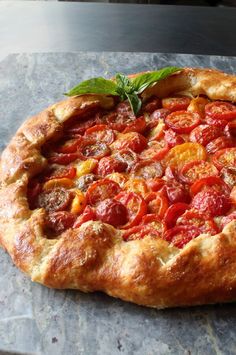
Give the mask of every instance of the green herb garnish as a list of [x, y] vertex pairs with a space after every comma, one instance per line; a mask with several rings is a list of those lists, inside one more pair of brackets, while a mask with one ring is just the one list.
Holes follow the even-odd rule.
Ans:
[[134, 114], [137, 115], [140, 109], [142, 104], [141, 100], [138, 95], [142, 93], [143, 91], [157, 82], [165, 78], [175, 72], [181, 70], [181, 68], [173, 67], [168, 67], [155, 71], [149, 72], [141, 74], [134, 78], [128, 78], [127, 76], [120, 73], [116, 74], [115, 80], [108, 80], [101, 77], [95, 78], [90, 79], [82, 82], [73, 88], [67, 93], [64, 95], [71, 96], [75, 96], [87, 94], [100, 94], [118, 96], [120, 97], [121, 101], [128, 99], [131, 107]]

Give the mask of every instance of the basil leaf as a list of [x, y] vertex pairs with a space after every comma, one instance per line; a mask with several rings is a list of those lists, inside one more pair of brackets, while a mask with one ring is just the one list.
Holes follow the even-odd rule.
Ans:
[[141, 99], [140, 99], [136, 93], [131, 93], [133, 94], [126, 93], [126, 97], [127, 97], [131, 107], [134, 114], [134, 115], [138, 115], [137, 114], [139, 111], [141, 107], [142, 103]]
[[140, 94], [142, 92], [147, 88], [156, 82], [157, 82], [165, 78], [175, 72], [181, 70], [181, 68], [175, 67], [167, 67], [160, 70], [146, 73], [142, 74], [138, 76], [132, 80], [132, 84], [136, 93]]
[[120, 73], [116, 74], [116, 79], [117, 85], [121, 88], [129, 87], [130, 85], [132, 88], [132, 84], [129, 78], [126, 76]]
[[107, 80], [101, 77], [97, 77], [99, 78], [93, 78], [82, 82], [73, 88], [67, 93], [64, 95], [70, 96], [74, 96], [86, 94], [98, 94], [113, 95], [117, 96], [119, 95], [117, 91], [117, 84], [111, 80]]

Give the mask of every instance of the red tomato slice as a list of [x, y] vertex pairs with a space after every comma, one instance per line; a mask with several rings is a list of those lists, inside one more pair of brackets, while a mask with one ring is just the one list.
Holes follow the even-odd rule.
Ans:
[[89, 187], [87, 191], [86, 196], [87, 200], [90, 205], [95, 205], [100, 202], [108, 198], [111, 198], [117, 195], [120, 191], [120, 186], [115, 182], [111, 180], [107, 179], [103, 179], [95, 182], [91, 185]]
[[165, 131], [165, 135], [164, 139], [170, 149], [176, 145], [183, 144], [185, 142], [184, 138], [183, 138], [171, 129], [169, 129]]
[[96, 125], [87, 129], [85, 133], [85, 138], [99, 142], [105, 143], [109, 145], [110, 144], [115, 140], [115, 132], [106, 125], [99, 124], [101, 125]]
[[120, 227], [126, 224], [127, 222], [127, 210], [125, 206], [120, 202], [114, 199], [109, 198], [99, 203], [96, 208], [96, 215], [97, 219], [105, 223], [107, 223], [115, 227]]
[[58, 153], [54, 153], [49, 156], [48, 161], [51, 164], [67, 165], [76, 160], [81, 157], [80, 156], [78, 153], [71, 153], [65, 154], [61, 153], [57, 154]]
[[168, 97], [170, 98], [166, 98], [162, 99], [162, 104], [163, 108], [170, 110], [171, 112], [175, 111], [186, 110], [191, 101], [192, 100], [188, 97]]
[[233, 212], [228, 215], [223, 217], [221, 221], [221, 225], [222, 229], [228, 224], [232, 221], [235, 220], [236, 220], [236, 211]]
[[177, 111], [173, 112], [166, 117], [165, 120], [166, 125], [171, 128], [171, 129], [177, 133], [188, 133], [192, 131], [195, 127], [199, 125], [201, 118], [199, 114], [195, 112], [195, 113], [182, 110], [183, 111]]
[[72, 227], [76, 219], [76, 216], [70, 212], [66, 211], [60, 211], [58, 212], [50, 212], [45, 218], [45, 226], [51, 231], [57, 235]]
[[148, 211], [149, 213], [158, 215], [161, 218], [163, 218], [167, 210], [169, 205], [168, 200], [166, 197], [166, 196], [159, 192], [152, 192], [148, 194], [146, 198], [146, 202], [148, 203]]
[[227, 197], [224, 193], [217, 191], [213, 188], [209, 188], [209, 189], [201, 191], [194, 196], [191, 203], [192, 208], [193, 208], [209, 217], [214, 217], [226, 214], [229, 210], [231, 206], [229, 197]]
[[149, 117], [148, 115], [145, 117], [146, 121], [147, 129], [151, 129], [155, 127], [159, 122], [160, 120], [164, 120], [170, 113], [170, 111], [162, 108], [163, 109], [159, 109], [155, 110]]
[[220, 150], [226, 148], [235, 146], [234, 145], [234, 141], [229, 137], [223, 136], [215, 139], [209, 143], [207, 144], [206, 149], [209, 154], [213, 154]]
[[181, 180], [185, 183], [190, 184], [192, 184], [197, 180], [211, 176], [218, 176], [219, 172], [215, 166], [211, 163], [206, 161], [201, 160], [199, 161], [195, 161], [185, 164], [180, 171], [179, 176]]
[[111, 128], [120, 132], [124, 130], [128, 124], [130, 124], [137, 119], [135, 117], [129, 104], [127, 101], [118, 104], [115, 111], [112, 112], [107, 115], [106, 116], [106, 122], [110, 128]]
[[232, 188], [235, 184], [236, 186], [236, 168], [226, 168], [228, 167], [221, 169], [221, 177], [225, 183], [231, 187]]
[[206, 123], [209, 125], [216, 127], [221, 128], [221, 130], [227, 125], [228, 121], [223, 119], [216, 119], [210, 116], [206, 116], [205, 119]]
[[149, 101], [143, 104], [142, 107], [142, 111], [150, 114], [154, 112], [156, 110], [161, 107], [161, 100], [158, 98], [154, 97], [150, 99], [149, 100]]
[[71, 136], [72, 137], [76, 137], [79, 135], [83, 135], [86, 130], [96, 124], [96, 117], [94, 116], [82, 121], [81, 121], [78, 123], [71, 125], [65, 129], [65, 135]]
[[171, 243], [178, 248], [182, 248], [189, 242], [196, 237], [201, 234], [201, 231], [197, 228], [193, 226], [178, 226], [166, 231], [163, 238]]
[[67, 141], [54, 148], [54, 151], [65, 154], [71, 153], [75, 153], [78, 149], [82, 141], [82, 136], [74, 139], [72, 139]]
[[176, 224], [179, 225], [183, 225], [194, 226], [200, 229], [201, 233], [207, 233], [211, 235], [215, 235], [220, 231], [212, 218], [208, 219], [207, 219], [205, 215], [203, 215], [196, 211], [192, 210], [187, 210], [183, 215], [179, 217]]
[[165, 157], [169, 150], [169, 148], [168, 147], [158, 148], [154, 146], [154, 147], [149, 148], [144, 150], [140, 155], [140, 159], [145, 160], [153, 160], [157, 161], [161, 160]]
[[143, 225], [147, 225], [153, 228], [158, 231], [161, 235], [166, 231], [166, 227], [165, 223], [161, 220], [159, 216], [155, 214], [148, 214], [144, 216], [143, 217], [141, 223]]
[[53, 179], [66, 178], [70, 179], [74, 179], [76, 175], [76, 168], [71, 166], [69, 167], [64, 168], [60, 168], [50, 169], [43, 178], [47, 181]]
[[82, 156], [83, 159], [92, 158], [99, 159], [110, 154], [110, 149], [107, 144], [106, 144], [102, 142], [98, 142], [95, 140], [86, 140], [88, 139], [84, 140], [80, 147], [80, 152]]
[[165, 181], [159, 178], [155, 178], [151, 179], [148, 179], [146, 182], [149, 189], [154, 192], [158, 191], [164, 186], [165, 182]]
[[204, 146], [206, 146], [208, 143], [222, 135], [222, 130], [218, 127], [208, 125], [204, 124], [205, 125], [200, 125], [192, 130], [190, 134], [189, 138], [191, 142], [198, 143]]
[[100, 160], [98, 164], [97, 170], [97, 174], [103, 177], [104, 177], [109, 174], [116, 172], [122, 172], [126, 170], [127, 165], [123, 162], [116, 159], [112, 156], [108, 156], [110, 157], [105, 157]]
[[189, 205], [185, 203], [178, 202], [170, 206], [167, 210], [164, 216], [164, 221], [168, 229], [169, 229], [175, 226], [177, 220], [188, 208], [189, 210]]
[[205, 107], [205, 114], [216, 120], [224, 120], [228, 121], [236, 118], [236, 107], [233, 105], [227, 102], [219, 101], [213, 101], [215, 102], [208, 103]]
[[228, 148], [220, 150], [213, 155], [213, 162], [215, 166], [219, 169], [221, 169], [225, 167], [236, 167], [236, 149], [235, 147], [233, 148]]
[[133, 176], [142, 178], [146, 179], [150, 179], [158, 177], [161, 177], [163, 174], [163, 170], [162, 166], [158, 161], [148, 160], [145, 160], [141, 161], [134, 166], [132, 170], [132, 174]]
[[161, 190], [161, 192], [165, 194], [168, 198], [168, 199], [171, 204], [179, 202], [188, 203], [190, 200], [190, 196], [188, 190], [189, 189], [186, 189], [184, 185], [173, 179], [168, 181], [167, 181]]
[[228, 123], [225, 127], [224, 132], [228, 138], [229, 137], [235, 139], [236, 137], [236, 121], [232, 121]]
[[90, 206], [86, 206], [83, 212], [80, 216], [78, 216], [73, 226], [73, 228], [78, 228], [84, 223], [91, 220], [96, 220], [96, 216], [94, 211], [93, 210]]
[[123, 133], [135, 132], [139, 133], [143, 133], [145, 131], [146, 127], [146, 122], [143, 116], [141, 116], [131, 123], [127, 125], [125, 129], [124, 128]]
[[135, 152], [130, 149], [123, 149], [113, 155], [116, 160], [120, 161], [125, 164], [126, 164], [126, 172], [129, 172], [136, 163], [137, 165], [138, 159], [139, 161], [138, 156]]
[[140, 153], [147, 145], [147, 141], [145, 137], [140, 134], [136, 132], [129, 132], [131, 133], [126, 133], [124, 134], [114, 142], [111, 146], [111, 148], [115, 150], [130, 149], [137, 153]]
[[147, 211], [147, 206], [143, 198], [139, 195], [135, 193], [131, 192], [120, 192], [115, 198], [115, 199], [123, 204], [127, 209], [128, 222], [123, 226], [122, 225], [122, 229], [127, 229], [134, 226], [138, 224], [143, 216]]
[[206, 189], [210, 188], [225, 194], [225, 195], [229, 195], [230, 191], [230, 189], [228, 185], [219, 177], [215, 176], [210, 176], [212, 177], [208, 177], [200, 179], [196, 181], [191, 185], [190, 190], [191, 195], [193, 196], [205, 189]]
[[147, 237], [155, 238], [155, 239], [160, 237], [160, 232], [148, 225], [144, 226], [143, 225], [141, 226], [136, 226], [131, 228], [124, 232], [123, 237], [124, 240], [127, 241], [139, 240], [144, 238]]

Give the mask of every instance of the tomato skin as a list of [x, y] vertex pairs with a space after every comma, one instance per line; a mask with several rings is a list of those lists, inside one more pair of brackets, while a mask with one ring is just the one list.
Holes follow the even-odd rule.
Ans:
[[109, 174], [116, 172], [122, 172], [126, 170], [126, 164], [123, 162], [115, 159], [114, 157], [110, 156], [108, 157], [103, 157], [99, 162], [97, 168], [97, 174], [103, 177], [104, 177]]
[[165, 182], [165, 181], [160, 178], [154, 178], [146, 180], [147, 185], [150, 190], [154, 192], [158, 191], [164, 186]]
[[229, 198], [222, 193], [212, 188], [207, 189], [209, 190], [204, 190], [196, 194], [193, 198], [191, 204], [192, 207], [201, 213], [203, 213], [207, 216], [212, 217], [214, 217], [226, 214], [229, 210], [231, 206]]
[[66, 154], [60, 153], [52, 153], [48, 158], [48, 162], [51, 164], [67, 165], [76, 160], [80, 158], [80, 155], [77, 153], [70, 153]]
[[[181, 180], [185, 183], [189, 184], [193, 184], [196, 180], [210, 176], [218, 176], [219, 172], [217, 168], [211, 163], [205, 161], [199, 160], [200, 161], [195, 161], [185, 164], [180, 171], [179, 176]], [[191, 173], [190, 176], [187, 174]]]
[[205, 114], [209, 116], [216, 120], [227, 120], [225, 121], [231, 120], [236, 118], [236, 107], [233, 105], [227, 102], [219, 101], [213, 101], [215, 102], [208, 103], [205, 107]]
[[160, 163], [152, 160], [143, 160], [139, 162], [132, 168], [132, 176], [136, 177], [140, 177], [146, 179], [150, 179], [158, 177], [161, 177], [163, 174], [163, 169]]
[[78, 228], [84, 223], [91, 220], [96, 220], [96, 216], [94, 211], [93, 210], [90, 206], [86, 206], [83, 212], [80, 216], [78, 216], [74, 224], [73, 223], [73, 228]]
[[190, 196], [188, 191], [185, 187], [184, 185], [173, 179], [174, 180], [167, 181], [166, 183], [160, 191], [166, 195], [170, 203], [173, 204], [179, 202], [188, 203], [190, 200]]
[[76, 168], [72, 166], [65, 168], [59, 168], [49, 170], [47, 174], [45, 175], [44, 179], [47, 181], [53, 179], [66, 178], [70, 179], [74, 179], [76, 175]]
[[73, 225], [76, 219], [76, 216], [70, 212], [66, 211], [60, 211], [58, 212], [52, 212], [48, 214], [45, 218], [45, 226], [49, 229], [56, 234], [60, 234], [69, 228], [71, 228]]
[[185, 143], [185, 140], [174, 131], [170, 128], [169, 129], [165, 131], [165, 138], [164, 136], [165, 141], [167, 144], [169, 148], [171, 148], [177, 145]]
[[142, 239], [147, 236], [151, 236], [153, 238], [158, 238], [160, 237], [160, 233], [156, 230], [153, 228], [147, 225], [143, 226], [143, 225], [141, 226], [135, 226], [125, 231], [123, 235], [123, 239], [128, 242], [129, 241], [138, 240]]
[[108, 125], [101, 124], [100, 125], [96, 125], [87, 129], [84, 136], [87, 139], [91, 140], [95, 140], [99, 142], [102, 142], [107, 144], [111, 144], [115, 139], [115, 135], [114, 131], [107, 126]]
[[228, 138], [229, 137], [235, 139], [236, 137], [236, 121], [232, 121], [228, 123], [227, 124], [225, 127], [224, 132]]
[[189, 210], [189, 205], [185, 203], [178, 202], [170, 206], [167, 210], [164, 216], [164, 221], [168, 229], [169, 229], [175, 226], [177, 220], [188, 208]]
[[170, 128], [177, 133], [190, 133], [195, 127], [199, 125], [201, 118], [199, 114], [186, 111], [182, 110], [183, 111], [177, 111], [173, 112], [166, 117], [165, 120], [166, 125]]
[[234, 141], [229, 137], [223, 136], [215, 139], [207, 144], [206, 149], [208, 153], [209, 154], [213, 154], [220, 150], [226, 148], [235, 146], [234, 145]]
[[109, 198], [99, 203], [96, 208], [96, 215], [97, 219], [105, 223], [107, 223], [115, 227], [121, 226], [126, 224], [127, 222], [127, 210], [125, 206], [120, 202], [116, 200], [112, 199]]
[[122, 137], [117, 139], [111, 146], [111, 148], [115, 150], [130, 149], [137, 153], [141, 153], [142, 150], [147, 146], [147, 142], [146, 138], [139, 133], [135, 132], [131, 132], [129, 133], [123, 134], [123, 136]]
[[190, 190], [191, 195], [193, 196], [200, 192], [204, 189], [206, 189], [210, 188], [223, 193], [226, 195], [229, 195], [230, 191], [230, 189], [228, 185], [219, 177], [215, 176], [210, 176], [212, 177], [208, 177], [200, 179], [196, 181], [191, 185]]
[[223, 119], [216, 119], [210, 116], [206, 116], [205, 119], [205, 120], [207, 124], [212, 126], [213, 127], [217, 127], [222, 129], [227, 125], [228, 121]]
[[108, 198], [112, 198], [117, 195], [120, 191], [120, 186], [115, 182], [111, 180], [107, 179], [103, 179], [95, 182], [91, 185], [89, 187], [86, 193], [86, 198], [89, 204], [91, 205], [95, 205]]
[[175, 227], [171, 229], [166, 231], [163, 238], [168, 241], [172, 243], [175, 246], [180, 249], [182, 248], [189, 242], [196, 237], [201, 234], [201, 231], [197, 228], [193, 226], [175, 226]]
[[145, 131], [146, 127], [146, 122], [143, 116], [141, 116], [131, 123], [127, 125], [125, 129], [124, 129], [122, 133], [127, 133], [132, 132], [143, 133]]
[[194, 226], [200, 229], [201, 233], [207, 233], [211, 235], [215, 235], [220, 231], [212, 218], [206, 218], [206, 216], [194, 210], [189, 209], [191, 210], [188, 210], [181, 216], [177, 219], [177, 225], [183, 225]]
[[56, 152], [66, 154], [71, 153], [75, 153], [78, 149], [82, 141], [82, 136], [68, 141], [67, 141], [60, 145], [55, 147], [54, 150]]
[[187, 97], [168, 97], [170, 98], [166, 98], [162, 99], [162, 104], [163, 108], [167, 109], [172, 112], [176, 111], [185, 110], [186, 110], [191, 101], [191, 99]]
[[128, 222], [123, 226], [122, 225], [122, 229], [127, 229], [132, 227], [138, 224], [147, 211], [147, 207], [146, 203], [143, 198], [139, 195], [135, 193], [131, 192], [120, 192], [116, 197], [115, 195], [115, 200], [116, 200], [122, 203], [127, 209]]
[[206, 124], [202, 124], [198, 126], [191, 131], [189, 138], [191, 142], [198, 143], [204, 146], [206, 146], [208, 143], [222, 135], [222, 131], [219, 127], [211, 126]]
[[236, 220], [236, 211], [234, 211], [228, 215], [223, 217], [221, 221], [221, 225], [222, 229], [229, 223], [234, 220]]
[[158, 215], [161, 218], [163, 218], [169, 206], [168, 200], [164, 194], [160, 192], [151, 192], [146, 196], [145, 200], [148, 204], [148, 211], [149, 213]]
[[142, 111], [150, 114], [153, 113], [153, 112], [161, 107], [161, 100], [159, 98], [155, 97], [152, 98], [148, 100], [149, 101], [143, 104]]
[[[232, 148], [228, 148], [222, 149], [216, 152], [213, 156], [212, 160], [214, 164], [219, 170], [225, 167], [236, 167], [236, 148], [234, 147]], [[221, 161], [222, 157], [222, 156], [227, 156], [225, 157], [229, 159]]]
[[156, 229], [158, 229], [153, 226], [156, 222], [157, 225], [160, 225], [161, 231], [158, 232], [161, 234], [166, 231], [166, 226], [164, 221], [160, 219], [160, 217], [158, 215], [154, 214], [148, 214], [144, 216], [143, 217], [141, 221], [141, 225], [148, 225], [153, 228]]
[[149, 118], [146, 118], [147, 129], [151, 129], [155, 127], [159, 122], [161, 120], [165, 119], [170, 113], [170, 111], [166, 109], [163, 108], [155, 110], [152, 114], [151, 114]]

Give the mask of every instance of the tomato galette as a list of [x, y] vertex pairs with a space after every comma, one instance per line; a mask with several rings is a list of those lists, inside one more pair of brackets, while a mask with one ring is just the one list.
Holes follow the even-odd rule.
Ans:
[[18, 267], [31, 276], [33, 280], [50, 287], [79, 289], [86, 292], [100, 290], [113, 296], [140, 304], [159, 308], [231, 301], [236, 298], [236, 83], [236, 77], [215, 70], [166, 68], [166, 75], [154, 72], [128, 77], [118, 75], [113, 81], [99, 78], [84, 82], [70, 92], [73, 97], [52, 106], [41, 113], [27, 120], [20, 128], [3, 153], [1, 163], [0, 220], [0, 241]]

